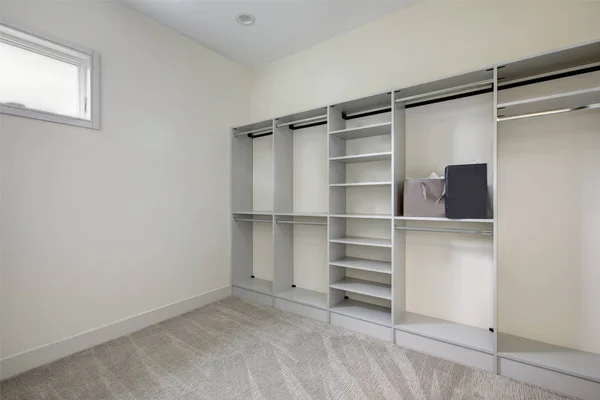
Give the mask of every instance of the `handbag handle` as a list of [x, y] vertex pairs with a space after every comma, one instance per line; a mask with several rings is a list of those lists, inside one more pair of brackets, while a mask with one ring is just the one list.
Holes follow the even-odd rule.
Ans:
[[[421, 181], [421, 188], [424, 201], [425, 200], [427, 200], [427, 186], [425, 182], [423, 181]], [[438, 204], [440, 203], [445, 196], [446, 192], [446, 186], [444, 181], [444, 184], [442, 192], [439, 198], [436, 199], [435, 203]]]

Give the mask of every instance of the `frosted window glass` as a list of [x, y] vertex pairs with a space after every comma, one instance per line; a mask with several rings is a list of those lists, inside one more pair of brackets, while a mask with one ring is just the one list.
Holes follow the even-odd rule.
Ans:
[[76, 117], [79, 117], [79, 67], [75, 65], [4, 43], [0, 41], [0, 103], [16, 103], [28, 108]]

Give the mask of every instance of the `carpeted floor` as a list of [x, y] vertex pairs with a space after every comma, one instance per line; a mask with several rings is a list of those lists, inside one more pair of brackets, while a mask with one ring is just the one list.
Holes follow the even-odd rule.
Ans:
[[557, 400], [567, 399], [544, 390], [491, 374], [401, 348], [385, 342], [271, 308], [255, 306], [234, 298], [229, 298], [133, 334], [93, 348], [3, 382], [1, 388], [1, 400], [57, 399], [82, 400], [109, 399], [244, 399], [275, 399], [400, 399], [447, 400], [488, 399]]

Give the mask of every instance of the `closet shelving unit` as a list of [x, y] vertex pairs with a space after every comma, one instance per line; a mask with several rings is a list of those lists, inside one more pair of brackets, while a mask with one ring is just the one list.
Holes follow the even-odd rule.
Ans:
[[[600, 300], [595, 289], [587, 293], [580, 287], [574, 288], [568, 277], [580, 275], [584, 280], [598, 271], [598, 259], [580, 258], [596, 244], [586, 244], [584, 239], [573, 239], [573, 235], [595, 237], [595, 243], [600, 232], [598, 228], [597, 206], [579, 202], [578, 197], [587, 195], [582, 191], [554, 198], [550, 209], [558, 218], [572, 209], [578, 209], [576, 215], [584, 225], [574, 230], [569, 223], [559, 226], [561, 245], [556, 247], [546, 245], [539, 265], [548, 274], [537, 276], [551, 290], [540, 292], [536, 297], [544, 299], [544, 307], [530, 307], [530, 289], [520, 287], [508, 288], [521, 267], [525, 267], [525, 257], [515, 258], [515, 264], [500, 265], [498, 280], [499, 300], [498, 368], [501, 374], [586, 399], [600, 399], [600, 332], [590, 319], [600, 320]], [[518, 135], [528, 135], [519, 150], [527, 149], [529, 143], [539, 146], [541, 153], [550, 153], [540, 161], [549, 165], [559, 162], [563, 164], [562, 168], [573, 168], [573, 159], [599, 159], [600, 149], [598, 139], [600, 119], [600, 43], [590, 44], [507, 64], [498, 70], [500, 80], [497, 109], [498, 137], [513, 145], [512, 138]], [[586, 186], [586, 179], [580, 170], [569, 177], [579, 189]], [[530, 204], [526, 204], [532, 223], [541, 224], [546, 215], [539, 215]], [[523, 310], [507, 310], [514, 298], [522, 300]], [[506, 225], [512, 224], [515, 217], [509, 204], [507, 208]], [[584, 313], [589, 310], [586, 318], [578, 320], [568, 318], [574, 314]], [[523, 178], [532, 183], [533, 174], [525, 172]], [[540, 269], [529, 263], [528, 268], [534, 273]], [[576, 249], [573, 255], [569, 253], [569, 241]], [[546, 233], [546, 239], [550, 244], [553, 233]], [[561, 150], [566, 144], [568, 149], [560, 159]], [[513, 312], [520, 316], [518, 329]], [[525, 189], [523, 196], [532, 196], [533, 192]], [[508, 190], [507, 183], [503, 183], [500, 190]], [[599, 168], [596, 162], [586, 168]], [[554, 299], [558, 299], [559, 308], [553, 305]], [[563, 254], [570, 254], [567, 259], [563, 258]]]
[[[597, 207], [582, 194], [559, 196], [549, 188], [559, 183], [539, 178], [549, 175], [576, 181], [565, 193], [593, 185], [593, 172], [598, 169], [600, 109], [600, 41], [309, 111], [234, 129], [232, 140], [232, 283], [234, 295], [360, 332], [406, 347], [524, 381], [587, 400], [600, 400], [600, 308], [600, 299], [592, 283], [599, 273], [595, 241], [580, 243], [572, 238], [600, 236]], [[488, 163], [489, 218], [456, 220], [441, 218], [403, 216], [402, 181], [427, 176], [433, 171], [443, 175], [443, 166], [477, 161]], [[272, 278], [257, 261], [256, 251], [273, 253]], [[591, 189], [594, 199], [600, 193]]]
[[[461, 277], [462, 271], [487, 270], [485, 276], [492, 277], [494, 265], [494, 201], [490, 201], [490, 219], [451, 220], [441, 217], [423, 217], [403, 216], [402, 205], [396, 204], [394, 221], [394, 282], [396, 286], [394, 308], [394, 339], [397, 344], [494, 372], [495, 331], [492, 301], [494, 294], [493, 280], [482, 281]], [[493, 160], [494, 146], [493, 109], [494, 68], [465, 74], [434, 82], [413, 86], [394, 93], [396, 138], [400, 149], [396, 157], [396, 193], [401, 196], [401, 184], [404, 179], [428, 176], [431, 170], [443, 175], [445, 165], [470, 163], [478, 159], [488, 163], [488, 182], [490, 196], [495, 193], [494, 177], [495, 167]], [[467, 314], [470, 302], [490, 305], [486, 308], [477, 308], [477, 315], [470, 319], [471, 324], [456, 319], [456, 313]], [[444, 309], [445, 305], [456, 301], [454, 313]], [[455, 300], [460, 295], [466, 299], [462, 303]], [[480, 254], [473, 258], [471, 248]], [[458, 265], [453, 261], [457, 257], [462, 260]], [[469, 131], [460, 128], [472, 124]], [[417, 293], [424, 289], [425, 294]]]
[[330, 214], [329, 241], [330, 278], [329, 289], [330, 322], [360, 332], [366, 332], [385, 340], [391, 340], [391, 303], [392, 299], [391, 266], [392, 241], [391, 236], [392, 206], [392, 131], [391, 92], [339, 104], [329, 107], [329, 210]]
[[232, 257], [232, 284], [237, 288], [267, 295], [273, 295], [272, 265], [264, 260], [262, 256], [265, 252], [272, 252], [273, 211], [271, 198], [273, 176], [272, 171], [262, 160], [272, 158], [273, 145], [272, 141], [273, 121], [265, 121], [233, 129], [232, 154], [236, 167], [232, 172], [232, 226], [231, 235]]
[[327, 108], [322, 108], [280, 118], [275, 121], [274, 141], [275, 145], [275, 233], [274, 237], [275, 249], [275, 306], [281, 309], [299, 313], [326, 322], [327, 318], [327, 298], [325, 276], [326, 271], [327, 193], [326, 181], [323, 176], [326, 141]]

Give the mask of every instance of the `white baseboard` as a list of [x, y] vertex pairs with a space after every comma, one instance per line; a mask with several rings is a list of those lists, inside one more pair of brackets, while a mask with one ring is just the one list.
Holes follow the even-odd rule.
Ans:
[[227, 297], [231, 296], [231, 286], [227, 286], [173, 303], [86, 332], [4, 358], [0, 360], [0, 379], [5, 379], [70, 355], [142, 329]]

